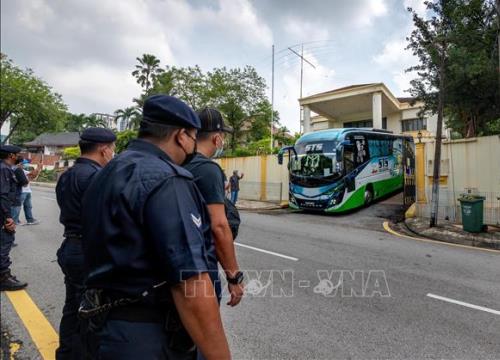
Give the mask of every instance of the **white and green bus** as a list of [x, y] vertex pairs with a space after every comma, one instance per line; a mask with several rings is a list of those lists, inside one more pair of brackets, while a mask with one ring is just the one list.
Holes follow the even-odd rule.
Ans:
[[289, 152], [289, 207], [296, 209], [320, 211], [330, 213], [342, 212], [370, 204], [374, 200], [391, 193], [399, 191], [403, 188], [406, 165], [414, 162], [414, 145], [412, 137], [395, 135], [388, 131], [357, 128], [340, 128], [308, 133], [299, 138], [294, 146], [286, 147], [281, 150], [278, 156], [278, 161], [283, 164], [283, 154]]

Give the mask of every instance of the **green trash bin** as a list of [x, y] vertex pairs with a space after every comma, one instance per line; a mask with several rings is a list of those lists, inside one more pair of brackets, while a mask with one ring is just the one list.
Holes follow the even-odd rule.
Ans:
[[458, 199], [461, 204], [462, 217], [463, 229], [468, 232], [475, 233], [480, 233], [483, 229], [483, 203], [485, 199], [484, 197], [474, 196], [468, 196]]

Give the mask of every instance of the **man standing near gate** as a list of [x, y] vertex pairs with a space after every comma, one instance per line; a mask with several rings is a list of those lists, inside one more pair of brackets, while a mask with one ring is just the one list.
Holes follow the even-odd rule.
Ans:
[[58, 262], [63, 272], [66, 290], [65, 302], [60, 327], [60, 345], [56, 352], [56, 359], [83, 359], [82, 332], [81, 325], [77, 315], [84, 287], [85, 274], [84, 257], [82, 246], [82, 229], [81, 216], [82, 198], [95, 174], [113, 158], [116, 138], [115, 134], [110, 130], [102, 128], [88, 128], [81, 134], [79, 144], [81, 155], [76, 161], [74, 166], [65, 172], [60, 178], [57, 184], [56, 191], [57, 201], [61, 211], [60, 220], [64, 227], [64, 240], [57, 254]]

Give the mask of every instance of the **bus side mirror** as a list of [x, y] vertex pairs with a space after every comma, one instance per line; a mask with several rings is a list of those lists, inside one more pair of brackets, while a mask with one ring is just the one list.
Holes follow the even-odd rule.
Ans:
[[279, 152], [277, 156], [278, 158], [278, 164], [281, 165], [283, 164], [283, 154], [281, 151], [280, 154]]

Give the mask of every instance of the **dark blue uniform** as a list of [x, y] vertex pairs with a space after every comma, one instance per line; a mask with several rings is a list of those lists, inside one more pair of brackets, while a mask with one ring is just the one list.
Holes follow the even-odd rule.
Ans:
[[66, 290], [65, 304], [59, 330], [60, 336], [60, 346], [56, 352], [57, 359], [69, 359], [82, 358], [83, 351], [82, 342], [82, 331], [77, 314], [84, 288], [85, 274], [82, 244], [81, 201], [93, 177], [102, 167], [96, 162], [86, 158], [78, 158], [74, 166], [62, 174], [57, 184], [56, 191], [57, 199], [60, 209], [60, 221], [64, 226], [64, 240], [57, 253], [58, 262], [63, 272]]
[[8, 273], [11, 263], [9, 254], [14, 240], [14, 233], [9, 232], [3, 227], [7, 218], [12, 218], [12, 214], [11, 211], [16, 199], [16, 192], [17, 182], [13, 171], [10, 166], [4, 163], [4, 161], [0, 161], [0, 218], [1, 222], [0, 224], [1, 228], [0, 233], [0, 276], [2, 277]]
[[[137, 139], [132, 142], [126, 151], [115, 158], [95, 177], [84, 198], [83, 205], [83, 222], [84, 250], [88, 268], [87, 287], [91, 289], [103, 289], [109, 298], [124, 297], [137, 297], [143, 292], [162, 282], [173, 285], [200, 273], [209, 272], [217, 282], [217, 262], [206, 205], [189, 172], [173, 163], [161, 149], [145, 140]], [[148, 303], [127, 307], [118, 314], [112, 311], [97, 334], [97, 358], [102, 359], [166, 359], [195, 358], [195, 351], [180, 346], [165, 329], [165, 321], [161, 314], [168, 311], [169, 303], [156, 298]], [[156, 310], [159, 315], [156, 320], [136, 315], [144, 312], [146, 306], [149, 313]]]

